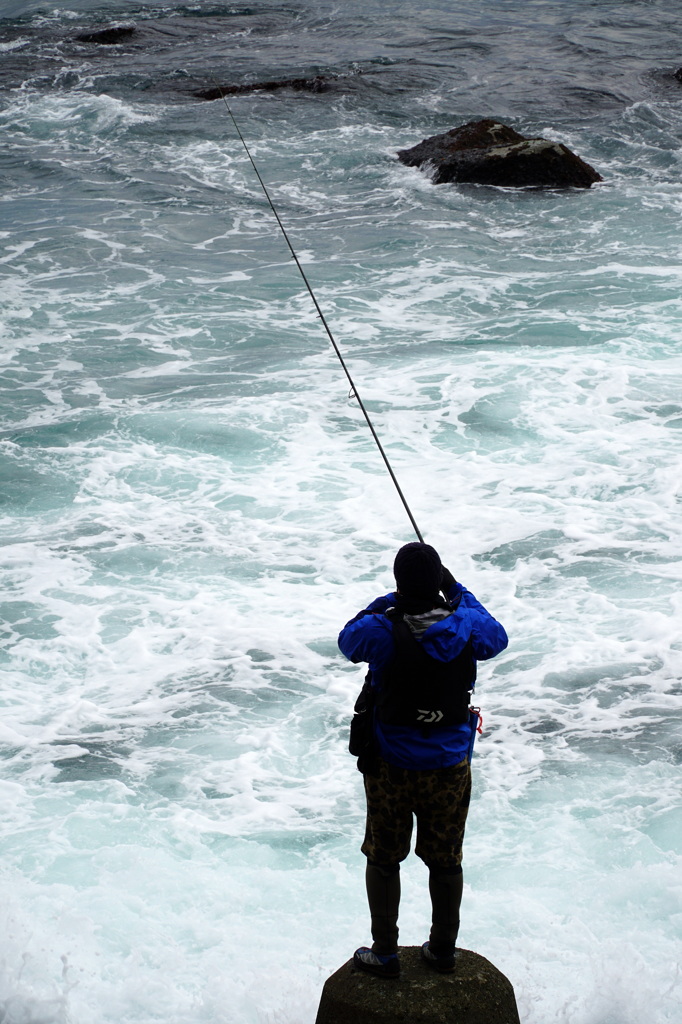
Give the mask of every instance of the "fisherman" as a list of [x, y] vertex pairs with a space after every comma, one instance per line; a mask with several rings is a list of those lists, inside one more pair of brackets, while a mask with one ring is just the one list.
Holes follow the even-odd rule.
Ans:
[[425, 961], [442, 974], [453, 972], [463, 884], [462, 845], [471, 791], [470, 760], [478, 717], [468, 706], [476, 675], [476, 661], [492, 658], [507, 647], [505, 630], [444, 566], [436, 550], [426, 543], [412, 542], [399, 549], [394, 564], [396, 591], [375, 599], [346, 624], [339, 636], [339, 649], [352, 663], [369, 662], [369, 674], [355, 711], [367, 707], [363, 721], [367, 721], [375, 755], [358, 759], [363, 774], [367, 806], [366, 833], [361, 849], [366, 857], [366, 887], [371, 919], [372, 946], [356, 949], [353, 959], [357, 968], [388, 978], [399, 977], [398, 920], [400, 893], [400, 864], [409, 854], [414, 814], [418, 825], [415, 852], [428, 866], [432, 917], [430, 935], [420, 951]]

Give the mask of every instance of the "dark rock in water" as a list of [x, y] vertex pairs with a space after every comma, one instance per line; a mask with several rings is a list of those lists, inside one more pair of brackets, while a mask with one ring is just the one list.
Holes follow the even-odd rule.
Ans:
[[677, 70], [674, 74], [674, 76], [678, 81], [682, 82], [682, 67], [677, 69]]
[[114, 26], [105, 29], [89, 33], [80, 34], [75, 37], [77, 41], [102, 45], [117, 45], [127, 40], [134, 34], [136, 30], [134, 26]]
[[219, 99], [224, 95], [231, 95], [247, 93], [257, 91], [275, 91], [280, 89], [289, 88], [296, 90], [317, 93], [325, 91], [329, 88], [330, 79], [322, 76], [316, 76], [312, 78], [304, 78], [277, 80], [238, 85], [227, 85], [194, 92], [194, 96], [203, 100], [212, 100]]
[[458, 948], [456, 968], [453, 974], [440, 974], [423, 961], [419, 947], [403, 947], [399, 950], [402, 970], [398, 979], [378, 978], [355, 968], [351, 959], [328, 978], [324, 986], [315, 1024], [519, 1024], [519, 1017], [512, 984], [488, 959], [470, 951]]
[[532, 186], [589, 188], [593, 183], [603, 180], [596, 170], [570, 151], [565, 145], [540, 138], [526, 138], [511, 128], [490, 118], [466, 124], [443, 134], [432, 137], [409, 149], [398, 151], [398, 158], [407, 165], [432, 169], [434, 184], [457, 182], [516, 187]]

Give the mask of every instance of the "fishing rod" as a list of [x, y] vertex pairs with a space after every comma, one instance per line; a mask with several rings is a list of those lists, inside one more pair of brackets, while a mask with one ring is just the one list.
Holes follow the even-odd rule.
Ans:
[[418, 540], [423, 543], [423, 537], [401, 488], [396, 476], [344, 359], [290, 239], [246, 142], [234, 115], [219, 84], [213, 79], [262, 189], [307, 289], [315, 308], [350, 385], [350, 397], [354, 397], [359, 406], [410, 521]]

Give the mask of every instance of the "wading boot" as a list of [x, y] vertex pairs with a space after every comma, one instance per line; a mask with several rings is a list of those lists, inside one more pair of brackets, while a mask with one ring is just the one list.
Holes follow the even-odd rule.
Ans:
[[371, 918], [372, 948], [362, 947], [355, 951], [353, 959], [355, 967], [383, 977], [392, 978], [398, 977], [400, 972], [400, 962], [397, 954], [398, 946], [398, 916], [400, 897], [400, 882], [399, 865], [381, 866], [368, 863], [366, 870], [366, 887]]
[[451, 973], [455, 968], [455, 955], [456, 943], [459, 927], [459, 913], [463, 888], [463, 875], [460, 867], [455, 869], [430, 869], [429, 878], [429, 888], [432, 905], [432, 925], [429, 939], [422, 947], [422, 956], [427, 963], [441, 973]]

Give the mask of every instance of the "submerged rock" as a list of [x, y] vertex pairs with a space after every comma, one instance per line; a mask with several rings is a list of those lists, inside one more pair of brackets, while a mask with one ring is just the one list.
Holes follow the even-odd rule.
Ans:
[[534, 186], [549, 187], [575, 187], [588, 188], [595, 182], [603, 180], [596, 170], [562, 144], [541, 138], [528, 138], [491, 118], [466, 124], [442, 134], [428, 138], [412, 148], [399, 151], [397, 156], [404, 164], [431, 170], [434, 184], [457, 182], [516, 187]]
[[136, 31], [135, 26], [114, 26], [93, 32], [80, 34], [75, 37], [77, 41], [102, 45], [117, 45], [129, 39]]
[[674, 72], [674, 76], [678, 81], [682, 82], [682, 67], [680, 67]]
[[223, 85], [204, 90], [195, 91], [192, 95], [203, 100], [213, 100], [218, 99], [225, 95], [232, 95], [260, 91], [273, 91], [286, 88], [317, 93], [325, 91], [329, 88], [330, 79], [323, 76], [316, 76], [311, 78], [304, 78], [277, 80], [237, 85]]

